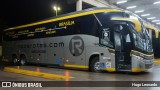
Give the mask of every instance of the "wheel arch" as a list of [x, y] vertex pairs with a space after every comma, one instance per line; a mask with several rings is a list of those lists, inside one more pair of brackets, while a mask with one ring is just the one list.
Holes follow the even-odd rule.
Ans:
[[90, 69], [90, 65], [93, 59], [93, 58], [98, 57], [100, 57], [100, 53], [96, 52], [96, 53], [91, 54], [89, 58], [88, 67], [89, 65], [89, 71]]

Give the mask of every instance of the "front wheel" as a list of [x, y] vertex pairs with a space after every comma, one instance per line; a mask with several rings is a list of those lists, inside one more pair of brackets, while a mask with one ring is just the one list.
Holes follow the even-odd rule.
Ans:
[[95, 72], [100, 72], [100, 66], [99, 57], [94, 57], [96, 58], [93, 58], [90, 64], [90, 71]]

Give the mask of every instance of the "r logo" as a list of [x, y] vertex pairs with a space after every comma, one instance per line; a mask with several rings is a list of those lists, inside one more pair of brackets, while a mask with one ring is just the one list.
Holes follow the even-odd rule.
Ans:
[[79, 36], [75, 36], [71, 38], [69, 45], [70, 53], [71, 51], [72, 55], [77, 56], [79, 56], [83, 53], [84, 49], [84, 43], [83, 39]]

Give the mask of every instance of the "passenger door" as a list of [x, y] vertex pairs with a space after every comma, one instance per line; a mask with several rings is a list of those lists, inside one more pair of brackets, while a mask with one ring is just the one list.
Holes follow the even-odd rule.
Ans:
[[[119, 25], [115, 25], [114, 32], [114, 37], [115, 53], [115, 62], [116, 70], [119, 71], [124, 70], [122, 71], [126, 70], [130, 70], [131, 68], [131, 63], [128, 64], [129, 61], [130, 63], [130, 57], [129, 59], [130, 55], [130, 51], [129, 48], [131, 47], [127, 47], [130, 46], [129, 44], [132, 44], [130, 43], [128, 44], [127, 40], [127, 39], [131, 37], [126, 36], [129, 35], [128, 31], [126, 31], [130, 29], [126, 29], [125, 25], [123, 25], [117, 24]], [[128, 45], [129, 46], [125, 46], [127, 45]]]
[[[121, 63], [119, 62], [123, 60], [124, 55], [123, 57], [121, 49], [122, 49], [121, 35], [119, 31], [115, 31], [114, 33], [114, 37], [115, 49], [115, 65], [117, 70], [121, 69], [120, 68]], [[122, 60], [121, 60], [121, 59], [122, 59]]]

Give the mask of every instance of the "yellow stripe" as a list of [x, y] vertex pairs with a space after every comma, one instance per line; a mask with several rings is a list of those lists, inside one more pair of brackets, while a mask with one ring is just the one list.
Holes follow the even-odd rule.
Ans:
[[149, 55], [139, 52], [140, 51], [131, 50], [131, 52], [136, 52], [142, 54], [146, 56], [153, 56], [154, 54]]
[[160, 59], [155, 59], [154, 62], [154, 64], [160, 64]]
[[136, 68], [132, 68], [132, 72], [141, 72], [146, 70], [144, 69]]
[[110, 50], [115, 51], [115, 49], [107, 48]]
[[[146, 56], [154, 56], [154, 54], [148, 55], [141, 52], [135, 50], [131, 50], [131, 52], [136, 52], [142, 54]], [[107, 48], [110, 50], [115, 51], [114, 49]]]
[[31, 71], [27, 70], [18, 69], [6, 67], [5, 66], [4, 71], [9, 72], [21, 74], [32, 76], [44, 78], [49, 79], [58, 80], [70, 78], [74, 78], [73, 77], [69, 77], [61, 75], [53, 74], [46, 73], [38, 72]]
[[152, 26], [148, 25], [145, 27], [147, 28], [155, 31], [156, 37], [157, 39], [159, 36], [159, 30], [156, 28]]
[[87, 69], [88, 69], [88, 66], [76, 65], [68, 64], [64, 64], [64, 67], [74, 68]]
[[19, 26], [6, 29], [3, 31], [7, 31], [21, 28], [32, 26], [36, 25], [43, 24], [56, 21], [67, 19], [78, 17], [87, 15], [96, 13], [107, 12], [123, 12], [121, 10], [111, 9], [102, 9], [100, 10], [94, 10], [90, 11], [77, 14], [75, 14], [71, 15], [58, 18], [47, 20], [39, 22], [28, 24]]
[[155, 59], [155, 61], [160, 61], [160, 58], [156, 58], [158, 59]]
[[117, 70], [114, 68], [107, 68], [106, 70], [109, 72], [115, 72]]

